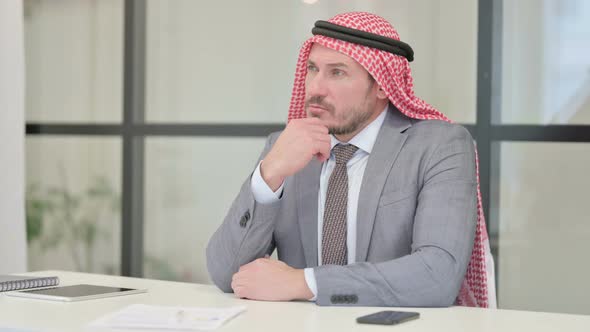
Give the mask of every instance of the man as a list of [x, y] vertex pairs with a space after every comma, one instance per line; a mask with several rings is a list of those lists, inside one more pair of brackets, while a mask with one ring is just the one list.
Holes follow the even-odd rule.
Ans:
[[[213, 282], [225, 292], [233, 292], [241, 298], [273, 301], [312, 300], [321, 305], [411, 306], [447, 306], [457, 303], [487, 307], [486, 275], [481, 244], [486, 238], [477, 185], [476, 154], [471, 136], [462, 126], [450, 124], [443, 114], [413, 95], [409, 63], [413, 58], [413, 50], [399, 38], [392, 26], [381, 17], [366, 13], [348, 13], [336, 16], [327, 22], [318, 21], [312, 32], [314, 36], [303, 45], [299, 58], [289, 115], [290, 121], [284, 131], [270, 135], [257, 168], [244, 184], [223, 223], [210, 240], [207, 250], [208, 269]], [[268, 258], [275, 248], [280, 260]]]

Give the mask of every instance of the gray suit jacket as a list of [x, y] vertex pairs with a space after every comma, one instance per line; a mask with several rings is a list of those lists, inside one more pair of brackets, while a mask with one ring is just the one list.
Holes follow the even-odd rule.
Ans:
[[[472, 251], [477, 218], [475, 160], [474, 143], [468, 131], [461, 126], [436, 120], [416, 120], [408, 118], [394, 108], [390, 107], [367, 163], [360, 190], [357, 217], [357, 236], [356, 263], [345, 266], [324, 265], [318, 267], [317, 209], [321, 163], [314, 159], [301, 171], [286, 179], [282, 198], [277, 203], [263, 204], [255, 202], [248, 177], [222, 224], [212, 237], [207, 248], [207, 266], [213, 282], [224, 292], [231, 292], [231, 278], [240, 266], [278, 250], [278, 259], [295, 268], [313, 267], [318, 287], [317, 305], [416, 306], [448, 306], [453, 304], [460, 288]], [[280, 133], [273, 133], [269, 137], [261, 158], [265, 156]]]

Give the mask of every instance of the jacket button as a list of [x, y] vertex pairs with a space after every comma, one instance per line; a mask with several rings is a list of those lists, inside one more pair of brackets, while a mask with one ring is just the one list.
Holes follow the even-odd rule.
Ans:
[[242, 228], [246, 227], [248, 220], [245, 216], [242, 216], [240, 219], [239, 224]]
[[242, 227], [246, 227], [247, 223], [250, 219], [250, 215], [249, 211], [246, 211], [239, 221], [239, 225]]

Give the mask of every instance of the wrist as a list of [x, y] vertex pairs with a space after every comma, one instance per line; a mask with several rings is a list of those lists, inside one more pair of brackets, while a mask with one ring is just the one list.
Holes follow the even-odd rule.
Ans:
[[260, 171], [262, 178], [274, 193], [281, 185], [284, 181], [284, 177], [277, 172], [276, 168], [273, 163], [266, 160], [261, 160]]
[[295, 297], [296, 300], [308, 300], [313, 299], [314, 295], [310, 288], [309, 288], [305, 279], [304, 270], [302, 269], [295, 269], [294, 271], [295, 281], [296, 287], [293, 288], [297, 290]]

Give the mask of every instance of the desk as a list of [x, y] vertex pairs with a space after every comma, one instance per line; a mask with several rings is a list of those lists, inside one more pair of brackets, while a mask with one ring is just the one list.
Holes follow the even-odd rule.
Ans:
[[[155, 305], [219, 307], [242, 305], [248, 307], [246, 311], [223, 326], [217, 331], [278, 331], [282, 332], [319, 331], [325, 332], [336, 331], [468, 331], [478, 332], [483, 331], [536, 331], [590, 331], [590, 316], [544, 313], [520, 311], [481, 309], [467, 307], [402, 309], [399, 310], [419, 311], [421, 315], [420, 319], [392, 327], [362, 325], [356, 324], [355, 317], [375, 312], [384, 309], [373, 307], [320, 307], [308, 302], [291, 302], [285, 303], [252, 301], [238, 299], [232, 294], [224, 294], [212, 285], [195, 284], [58, 271], [29, 272], [29, 275], [56, 275], [60, 277], [62, 286], [81, 283], [148, 289], [148, 293], [118, 297], [68, 303], [8, 297], [0, 294], [0, 327], [15, 327], [47, 330], [52, 331], [84, 331], [88, 322], [129, 305], [138, 303]], [[123, 330], [137, 332], [141, 330]]]

